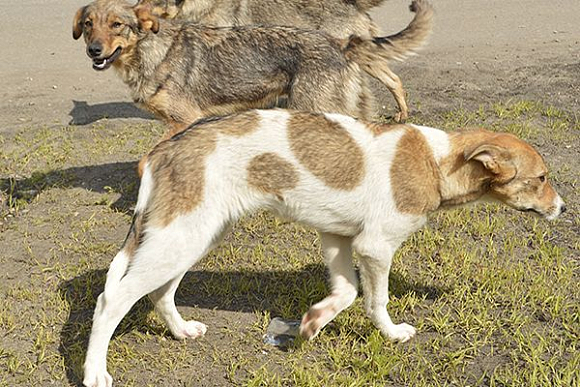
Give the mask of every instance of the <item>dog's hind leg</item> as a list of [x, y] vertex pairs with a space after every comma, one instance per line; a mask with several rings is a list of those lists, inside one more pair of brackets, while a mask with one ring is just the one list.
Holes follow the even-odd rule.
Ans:
[[175, 338], [177, 339], [194, 338], [204, 335], [207, 329], [206, 325], [195, 320], [185, 321], [177, 310], [174, 299], [176, 291], [185, 273], [184, 272], [160, 288], [149, 294], [149, 297], [154, 304], [156, 310], [162, 317]]
[[332, 292], [329, 296], [311, 307], [307, 313], [303, 316], [300, 328], [300, 332], [303, 337], [307, 339], [312, 339], [319, 333], [322, 328], [336, 317], [341, 311], [345, 309], [353, 303], [357, 295], [358, 281], [352, 263], [352, 259], [351, 238], [325, 233], [321, 233], [321, 238], [322, 248], [326, 264], [329, 270]]
[[[193, 320], [186, 321], [182, 317], [175, 304], [175, 294], [178, 287], [186, 272], [185, 271], [161, 287], [148, 294], [150, 299], [153, 303], [157, 312], [161, 315], [167, 325], [173, 336], [177, 339], [195, 338], [204, 335], [207, 329], [206, 325], [200, 322]], [[221, 235], [217, 236], [207, 251], [213, 250], [222, 240], [224, 235], [232, 228], [228, 225], [222, 229]]]
[[365, 299], [365, 308], [367, 313], [375, 325], [383, 335], [391, 340], [396, 341], [405, 342], [414, 336], [415, 332], [415, 328], [406, 323], [394, 324], [391, 319], [386, 308], [389, 300], [388, 289], [389, 274], [392, 260], [395, 250], [398, 245], [384, 240], [384, 236], [380, 234], [361, 234], [354, 239], [353, 246], [356, 251], [360, 254], [360, 263], [363, 291]]
[[[118, 282], [114, 284], [106, 284], [104, 292], [98, 297], [84, 368], [84, 385], [94, 387], [111, 386], [112, 380], [106, 369], [106, 359], [108, 344], [117, 326], [129, 310], [140, 298], [166, 285], [172, 295], [184, 273], [207, 253], [224, 227], [221, 221], [206, 214], [200, 214], [194, 219], [186, 219], [187, 224], [167, 226], [163, 229], [148, 229], [146, 236], [130, 261], [126, 272], [120, 280], [110, 277]], [[198, 223], [201, 227], [190, 227]]]
[[408, 108], [406, 100], [406, 94], [404, 90], [403, 85], [399, 77], [386, 66], [366, 66], [365, 69], [370, 75], [376, 78], [384, 84], [389, 90], [395, 99], [398, 106], [399, 111], [395, 114], [394, 118], [396, 122], [404, 122], [408, 117]]

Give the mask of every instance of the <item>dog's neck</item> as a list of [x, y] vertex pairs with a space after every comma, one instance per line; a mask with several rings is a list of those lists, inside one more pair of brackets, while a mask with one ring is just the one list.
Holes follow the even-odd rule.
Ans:
[[168, 23], [164, 24], [157, 34], [150, 32], [140, 32], [136, 44], [120, 56], [113, 64], [122, 79], [130, 88], [135, 102], [145, 102], [143, 97], [149, 96], [155, 93], [158, 81], [155, 75], [159, 66], [165, 59], [173, 41], [172, 26]]
[[451, 146], [451, 150], [450, 154], [439, 162], [440, 173], [441, 179], [439, 189], [441, 197], [440, 208], [447, 208], [469, 203], [478, 200], [487, 194], [490, 190], [491, 184], [493, 180], [493, 176], [490, 172], [486, 170], [480, 162], [473, 160], [465, 161], [464, 150], [471, 145], [482, 141], [488, 134], [484, 132], [458, 132], [449, 135]]

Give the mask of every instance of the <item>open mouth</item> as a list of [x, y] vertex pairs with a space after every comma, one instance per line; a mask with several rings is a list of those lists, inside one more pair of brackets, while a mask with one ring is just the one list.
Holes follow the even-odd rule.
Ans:
[[122, 49], [123, 48], [119, 47], [113, 52], [113, 54], [106, 58], [94, 58], [93, 61], [93, 69], [100, 71], [107, 69], [119, 56], [121, 53]]

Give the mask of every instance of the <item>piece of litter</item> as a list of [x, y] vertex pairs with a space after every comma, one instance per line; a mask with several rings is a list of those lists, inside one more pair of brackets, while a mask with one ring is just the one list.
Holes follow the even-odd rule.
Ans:
[[266, 344], [282, 347], [291, 344], [299, 334], [300, 320], [287, 320], [277, 317], [272, 319], [263, 338], [263, 342]]

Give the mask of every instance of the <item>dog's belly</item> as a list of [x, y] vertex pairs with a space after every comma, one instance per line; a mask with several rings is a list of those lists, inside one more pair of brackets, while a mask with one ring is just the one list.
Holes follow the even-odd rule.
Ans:
[[359, 218], [341, 209], [323, 205], [319, 206], [306, 206], [298, 204], [294, 205], [287, 203], [278, 203], [269, 209], [276, 215], [276, 216], [293, 221], [301, 223], [314, 228], [321, 232], [330, 233], [345, 236], [353, 236], [359, 233], [362, 228], [362, 219]]

